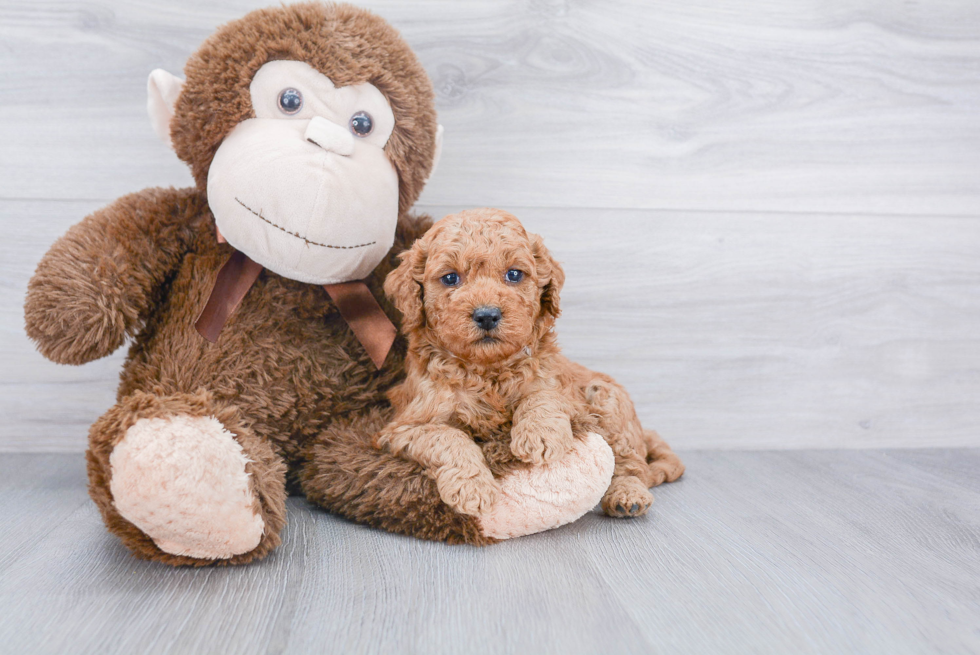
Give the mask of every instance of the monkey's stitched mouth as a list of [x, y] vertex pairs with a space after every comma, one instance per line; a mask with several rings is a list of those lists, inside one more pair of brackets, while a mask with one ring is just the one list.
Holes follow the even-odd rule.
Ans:
[[303, 241], [308, 245], [313, 245], [325, 248], [334, 249], [353, 249], [370, 246], [376, 244], [376, 241], [356, 245], [346, 246], [324, 244], [312, 241], [305, 237], [291, 231], [275, 223], [249, 207], [235, 196], [235, 200], [244, 208], [263, 221], [287, 234]]

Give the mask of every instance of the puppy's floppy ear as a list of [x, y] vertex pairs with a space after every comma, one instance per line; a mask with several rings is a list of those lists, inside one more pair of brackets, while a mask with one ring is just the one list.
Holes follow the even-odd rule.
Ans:
[[548, 250], [544, 245], [541, 236], [534, 234], [527, 234], [531, 242], [531, 247], [535, 262], [538, 286], [542, 289], [541, 296], [541, 317], [550, 317], [552, 321], [560, 315], [560, 292], [565, 280], [565, 274], [560, 264], [553, 258]]
[[427, 246], [427, 242], [424, 236], [415, 241], [412, 247], [399, 255], [401, 262], [385, 279], [384, 292], [403, 316], [402, 328], [405, 333], [421, 328], [425, 322], [422, 295]]

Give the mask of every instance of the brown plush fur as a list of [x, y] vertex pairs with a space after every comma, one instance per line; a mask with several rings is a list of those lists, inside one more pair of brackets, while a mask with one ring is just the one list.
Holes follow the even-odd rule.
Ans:
[[340, 85], [369, 81], [388, 95], [397, 123], [386, 150], [401, 179], [401, 213], [394, 248], [366, 282], [394, 321], [399, 314], [382, 298], [382, 281], [397, 263], [394, 254], [408, 247], [430, 225], [427, 217], [413, 218], [405, 212], [418, 195], [432, 165], [435, 119], [430, 82], [409, 48], [383, 20], [356, 8], [313, 3], [256, 11], [220, 29], [187, 64], [187, 81], [171, 125], [176, 151], [192, 167], [198, 189], [149, 189], [121, 198], [73, 227], [46, 253], [30, 283], [25, 308], [27, 332], [44, 355], [59, 363], [80, 364], [108, 355], [131, 337], [133, 341], [122, 373], [117, 402], [91, 429], [88, 458], [91, 494], [110, 528], [139, 557], [177, 564], [208, 564], [212, 561], [163, 554], [148, 537], [114, 511], [108, 457], [129, 426], [140, 419], [174, 415], [215, 416], [233, 433], [250, 460], [252, 486], [267, 532], [256, 549], [220, 563], [243, 563], [263, 556], [278, 543], [287, 489], [302, 492], [328, 509], [365, 523], [425, 538], [476, 544], [488, 543], [474, 518], [455, 513], [440, 501], [435, 485], [417, 465], [371, 447], [369, 436], [391, 416], [385, 392], [403, 376], [404, 340], [399, 338], [381, 371], [377, 371], [322, 287], [301, 283], [264, 271], [212, 345], [193, 328], [220, 269], [234, 250], [218, 242], [205, 191], [208, 167], [219, 142], [239, 121], [252, 115], [248, 87], [252, 74], [271, 58], [304, 59]]
[[[409, 339], [406, 380], [389, 393], [397, 416], [377, 437], [377, 444], [420, 464], [435, 481], [444, 501], [464, 514], [480, 515], [492, 506], [498, 491], [490, 468], [515, 459], [531, 465], [559, 460], [588, 430], [601, 433], [614, 451], [616, 466], [611, 484], [601, 503], [610, 516], [640, 516], [654, 500], [647, 488], [682, 476], [684, 465], [656, 433], [642, 428], [626, 391], [609, 377], [587, 369], [562, 357], [552, 329], [559, 312], [559, 294], [565, 275], [537, 235], [528, 234], [514, 216], [498, 209], [469, 210], [442, 219], [417, 241], [385, 283], [385, 290], [403, 314]], [[472, 316], [479, 307], [498, 307], [503, 318], [490, 330], [480, 327]], [[519, 282], [506, 279], [512, 269], [523, 273]], [[442, 278], [455, 273], [459, 280], [448, 286]]]
[[91, 493], [108, 527], [135, 553], [175, 565], [206, 565], [209, 561], [165, 553], [152, 540], [118, 513], [113, 505], [109, 485], [109, 460], [113, 449], [137, 420], [145, 418], [165, 418], [180, 414], [189, 416], [214, 417], [235, 436], [252, 461], [246, 466], [255, 500], [255, 510], [262, 517], [267, 529], [257, 549], [221, 562], [231, 564], [243, 563], [263, 557], [280, 543], [279, 533], [286, 522], [285, 463], [275, 453], [270, 443], [259, 438], [250, 430], [237, 408], [216, 401], [210, 393], [202, 389], [193, 394], [176, 394], [161, 396], [137, 391], [123, 399], [96, 422], [90, 430], [90, 448], [87, 454]]

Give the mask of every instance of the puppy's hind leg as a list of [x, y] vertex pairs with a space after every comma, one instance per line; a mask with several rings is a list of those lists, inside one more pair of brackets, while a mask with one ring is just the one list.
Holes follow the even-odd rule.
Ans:
[[675, 481], [684, 471], [683, 465], [666, 443], [654, 432], [642, 428], [631, 400], [623, 387], [607, 376], [596, 373], [584, 387], [585, 397], [592, 413], [599, 417], [599, 432], [603, 434], [614, 452], [616, 464], [613, 479], [602, 501], [603, 510], [608, 515], [616, 517], [633, 517], [645, 514], [654, 500], [647, 488], [669, 481]]
[[657, 486], [665, 482], [674, 482], [682, 476], [685, 470], [685, 466], [680, 459], [672, 450], [668, 444], [653, 430], [644, 429], [642, 433], [647, 444], [647, 453], [646, 457], [647, 475], [644, 480], [648, 487]]

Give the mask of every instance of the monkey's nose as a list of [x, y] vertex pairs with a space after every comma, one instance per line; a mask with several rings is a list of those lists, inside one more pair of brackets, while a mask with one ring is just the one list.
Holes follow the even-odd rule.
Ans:
[[353, 136], [349, 130], [317, 115], [309, 123], [304, 135], [306, 140], [328, 151], [341, 155], [348, 156], [352, 154], [354, 149]]
[[475, 309], [472, 315], [473, 320], [482, 330], [489, 331], [494, 329], [502, 318], [502, 313], [499, 307], [486, 306], [482, 306]]

